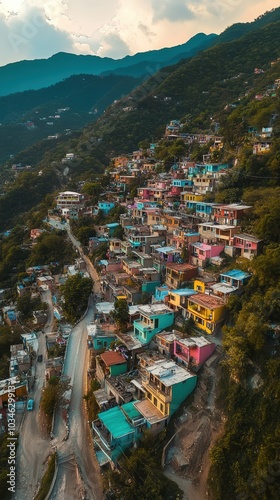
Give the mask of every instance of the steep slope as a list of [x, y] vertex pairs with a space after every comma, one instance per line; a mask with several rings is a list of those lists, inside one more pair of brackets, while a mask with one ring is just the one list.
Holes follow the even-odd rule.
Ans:
[[0, 97], [0, 161], [6, 161], [10, 155], [16, 155], [19, 151], [28, 147], [40, 140], [52, 136], [56, 136], [80, 129], [88, 123], [97, 119], [111, 103], [128, 93], [140, 83], [139, 79], [123, 76], [112, 75], [105, 77], [90, 75], [78, 75], [65, 80], [53, 86], [35, 91], [28, 91], [7, 96]]
[[[270, 67], [270, 63], [280, 57], [280, 20], [257, 30], [253, 30], [238, 40], [222, 44], [206, 50], [190, 60], [162, 70], [132, 92], [132, 94], [110, 108], [93, 127], [89, 126], [85, 131], [84, 137], [94, 136], [115, 151], [128, 151], [136, 147], [139, 141], [145, 139], [157, 138], [161, 135], [164, 124], [171, 119], [181, 119], [187, 114], [193, 121], [192, 127], [199, 129], [202, 123], [206, 124], [206, 118], [210, 126], [210, 117], [225, 106], [243, 99], [260, 77], [253, 72], [256, 67], [267, 71]], [[132, 108], [129, 113], [122, 110], [128, 105]]]

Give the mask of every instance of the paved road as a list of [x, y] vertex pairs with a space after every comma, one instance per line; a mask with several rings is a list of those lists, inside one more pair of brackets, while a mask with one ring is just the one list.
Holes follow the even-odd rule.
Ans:
[[[51, 497], [52, 500], [64, 500], [77, 499], [81, 498], [81, 492], [82, 488], [80, 479], [82, 479], [84, 496], [88, 499], [98, 500], [102, 498], [102, 490], [100, 481], [99, 470], [94, 451], [90, 430], [85, 411], [85, 405], [82, 398], [86, 391], [85, 384], [87, 373], [87, 333], [86, 327], [87, 323], [93, 320], [94, 310], [93, 300], [90, 300], [88, 311], [84, 318], [73, 330], [69, 339], [64, 368], [64, 374], [70, 377], [70, 383], [72, 387], [71, 400], [69, 408], [69, 414], [70, 432], [67, 441], [63, 440], [66, 434], [66, 428], [61, 413], [58, 411], [55, 422], [53, 446], [56, 445], [59, 460], [63, 460], [63, 466], [59, 466], [57, 479], [53, 493]], [[74, 475], [71, 467], [65, 467], [65, 463], [73, 465], [73, 459], [77, 464], [77, 468]], [[65, 495], [64, 487], [67, 486], [72, 492], [71, 497]], [[63, 457], [70, 457], [68, 461]], [[68, 485], [72, 485], [71, 489]]]
[[[12, 497], [19, 500], [30, 500], [33, 496], [39, 484], [45, 468], [45, 463], [50, 451], [50, 445], [49, 438], [43, 434], [39, 425], [39, 412], [38, 412], [44, 380], [44, 362], [40, 363], [35, 361], [35, 376], [36, 378], [34, 387], [29, 396], [34, 399], [34, 411], [26, 411], [19, 435], [19, 444], [17, 454], [17, 463], [16, 494]], [[52, 331], [53, 315], [52, 301], [50, 291], [45, 291], [42, 296], [42, 301], [48, 302], [48, 326], [45, 331]], [[38, 353], [43, 354], [43, 360], [46, 354], [46, 345], [44, 333], [39, 333], [38, 338], [39, 348]]]
[[[90, 428], [87, 418], [83, 396], [86, 392], [86, 387], [88, 360], [87, 335], [86, 325], [94, 320], [95, 306], [91, 296], [87, 312], [84, 317], [76, 326], [69, 337], [63, 372], [64, 375], [69, 377], [72, 389], [69, 410], [69, 418], [70, 430], [68, 438], [65, 442], [66, 428], [61, 412], [57, 412], [55, 421], [53, 445], [57, 448], [59, 466], [57, 477], [50, 500], [77, 500], [83, 498], [91, 500], [99, 500], [103, 498], [100, 474], [93, 446]], [[69, 238], [80, 254], [85, 259], [88, 271], [94, 281], [94, 293], [100, 293], [100, 287], [98, 275], [89, 260], [84, 255], [80, 244], [68, 230]]]
[[[70, 376], [72, 391], [69, 412], [70, 433], [68, 438], [65, 442], [66, 428], [61, 412], [56, 413], [53, 441], [43, 436], [38, 424], [38, 410], [44, 379], [44, 363], [36, 363], [36, 380], [34, 389], [30, 396], [34, 398], [35, 407], [33, 412], [26, 412], [20, 433], [19, 446], [17, 456], [17, 482], [15, 500], [31, 500], [39, 485], [46, 467], [46, 459], [53, 448], [57, 447], [58, 457], [58, 470], [57, 477], [51, 497], [52, 500], [79, 500], [83, 498], [91, 500], [99, 500], [103, 498], [99, 469], [93, 447], [89, 424], [87, 420], [83, 396], [86, 391], [87, 370], [88, 364], [87, 334], [86, 325], [93, 320], [95, 309], [93, 300], [91, 297], [86, 315], [76, 326], [69, 337], [64, 366], [64, 375]], [[81, 256], [85, 259], [88, 271], [94, 281], [94, 292], [100, 294], [100, 283], [97, 273], [87, 257], [83, 253], [80, 243], [74, 238], [66, 226], [69, 237]], [[44, 329], [47, 333], [53, 331], [53, 312], [51, 292], [43, 292], [43, 300], [48, 303], [48, 327]], [[45, 358], [46, 350], [45, 337], [42, 332], [39, 336], [39, 352]]]

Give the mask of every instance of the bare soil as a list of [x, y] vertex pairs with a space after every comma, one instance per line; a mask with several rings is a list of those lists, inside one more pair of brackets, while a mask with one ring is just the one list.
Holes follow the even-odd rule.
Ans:
[[166, 476], [175, 481], [184, 493], [184, 500], [202, 500], [207, 499], [207, 481], [210, 465], [209, 452], [215, 441], [223, 428], [222, 416], [215, 406], [216, 385], [218, 368], [222, 355], [219, 347], [213, 355], [205, 364], [199, 375], [198, 385], [195, 391], [193, 401], [189, 406], [184, 408], [183, 414], [175, 421], [176, 435], [172, 445], [167, 454], [165, 472]]

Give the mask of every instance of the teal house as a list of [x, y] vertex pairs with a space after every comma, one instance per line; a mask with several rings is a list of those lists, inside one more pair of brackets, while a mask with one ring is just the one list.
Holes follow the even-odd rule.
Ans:
[[225, 283], [229, 285], [237, 288], [241, 288], [247, 283], [251, 276], [251, 274], [238, 269], [234, 269], [220, 274], [220, 279], [221, 283]]
[[91, 423], [94, 435], [94, 442], [99, 451], [96, 454], [98, 460], [101, 465], [111, 462], [116, 462], [119, 456], [123, 454], [124, 451], [132, 447], [141, 437], [143, 432], [147, 428], [145, 420], [140, 412], [135, 408], [134, 403], [136, 402], [129, 402], [120, 407], [116, 406], [104, 412], [99, 413], [98, 419]]
[[166, 296], [167, 298], [169, 290], [169, 287], [166, 286], [168, 285], [164, 285], [156, 287], [155, 291], [154, 298], [156, 302], [163, 302]]
[[138, 309], [140, 314], [140, 318], [134, 321], [134, 334], [137, 339], [143, 344], [149, 344], [153, 337], [159, 332], [167, 328], [171, 327], [174, 322], [174, 312], [170, 308], [163, 304], [149, 304], [139, 306]]
[[108, 232], [108, 236], [111, 237], [113, 236], [114, 230], [121, 224], [117, 223], [109, 223], [105, 225], [107, 229]]
[[93, 349], [97, 351], [105, 349], [108, 349], [112, 341], [116, 340], [116, 335], [115, 335], [111, 332], [107, 332], [104, 330], [99, 330], [96, 323], [89, 323], [87, 326], [88, 337], [87, 339], [88, 347]]
[[115, 207], [115, 203], [106, 201], [101, 201], [103, 202], [98, 202], [98, 209], [102, 211], [105, 214], [103, 215], [107, 215], [111, 209]]
[[127, 369], [127, 362], [126, 360], [121, 353], [114, 351], [107, 351], [101, 354], [100, 353], [100, 358], [104, 366], [105, 370], [105, 375], [109, 375], [109, 376], [113, 377], [126, 373]]

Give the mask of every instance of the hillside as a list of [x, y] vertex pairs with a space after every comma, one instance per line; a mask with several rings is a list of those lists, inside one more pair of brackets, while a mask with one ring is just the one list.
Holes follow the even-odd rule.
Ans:
[[20, 151], [43, 139], [50, 137], [56, 139], [61, 136], [83, 128], [87, 123], [95, 121], [109, 105], [131, 91], [135, 87], [140, 84], [140, 79], [124, 76], [110, 75], [105, 77], [90, 75], [77, 75], [62, 81], [55, 85], [35, 91], [27, 91], [0, 97], [0, 161], [6, 161], [10, 155], [15, 155]]
[[[140, 53], [133, 56], [127, 56], [119, 60], [88, 55], [78, 55], [66, 53], [58, 53], [47, 59], [43, 59], [30, 61], [22, 61], [6, 65], [0, 68], [0, 78], [1, 84], [0, 95], [6, 95], [32, 89], [38, 89], [52, 85], [60, 81], [73, 75], [86, 74], [97, 75], [113, 73], [116, 70], [123, 68], [122, 75], [126, 76], [147, 78], [160, 68], [172, 63], [175, 57], [176, 60], [192, 56], [209, 45], [216, 36], [216, 35], [197, 34], [187, 42], [178, 46], [147, 52]], [[17, 77], [21, 74], [21, 78]]]
[[[279, 57], [280, 33], [280, 20], [257, 30], [253, 30], [238, 40], [221, 44], [202, 52], [189, 61], [165, 68], [152, 77], [128, 96], [109, 109], [94, 126], [89, 126], [85, 131], [81, 139], [86, 142], [92, 136], [101, 140], [114, 152], [129, 151], [135, 148], [140, 141], [146, 139], [158, 139], [163, 131], [164, 124], [171, 119], [181, 119], [187, 116], [190, 128], [194, 131], [202, 130], [211, 126], [211, 118], [227, 105], [246, 101], [248, 92], [253, 92], [254, 86], [258, 84], [259, 76], [254, 74], [254, 69], [270, 70], [270, 63]], [[122, 111], [125, 106], [131, 106], [130, 113]], [[280, 9], [277, 16], [280, 17]]]

